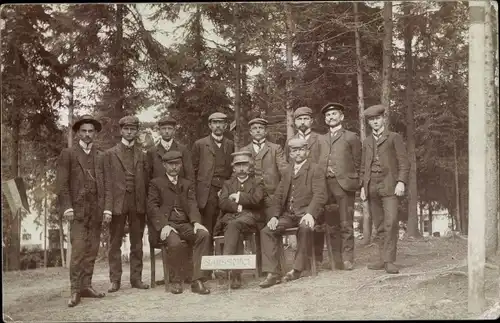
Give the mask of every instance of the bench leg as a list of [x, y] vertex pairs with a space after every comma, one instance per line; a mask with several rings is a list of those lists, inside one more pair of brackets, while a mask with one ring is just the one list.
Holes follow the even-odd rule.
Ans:
[[311, 245], [310, 243], [311, 249], [311, 255], [310, 259], [311, 263], [311, 272], [312, 276], [317, 276], [316, 259], [314, 244], [314, 235], [311, 235]]
[[259, 278], [260, 277], [259, 272], [259, 259], [258, 261], [259, 256], [257, 242], [256, 235], [257, 234], [253, 233], [249, 236], [250, 243], [251, 245], [252, 255], [253, 253], [256, 257], [256, 269], [255, 267], [254, 274], [255, 278]]
[[163, 266], [164, 277], [165, 285], [165, 291], [168, 291], [169, 279], [169, 270], [167, 261], [167, 247], [163, 245], [162, 245], [161, 249]]
[[280, 237], [278, 240], [278, 247], [279, 259], [279, 263], [282, 275], [284, 276], [286, 273], [286, 260], [284, 248], [283, 243], [283, 237]]
[[155, 276], [155, 252], [154, 254], [155, 249], [154, 247], [150, 247], [150, 254], [151, 272], [151, 288], [155, 288], [156, 287]]
[[261, 247], [260, 234], [258, 233], [255, 234], [256, 248], [256, 252], [255, 250], [256, 258], [256, 264], [258, 273], [258, 277], [259, 277], [263, 276], [262, 267], [262, 254]]
[[325, 229], [326, 237], [327, 248], [329, 261], [331, 268], [332, 272], [335, 268], [335, 265], [333, 253], [332, 243], [330, 233], [331, 232], [329, 227], [326, 223], [325, 225]]

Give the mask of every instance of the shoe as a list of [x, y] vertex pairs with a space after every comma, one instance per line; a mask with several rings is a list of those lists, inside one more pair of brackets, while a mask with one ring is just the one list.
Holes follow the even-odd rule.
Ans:
[[109, 293], [117, 292], [120, 288], [121, 286], [120, 282], [112, 282], [111, 286], [108, 290]]
[[354, 269], [354, 264], [350, 261], [344, 261], [343, 265], [343, 269], [349, 271]]
[[142, 289], [149, 289], [149, 285], [142, 282], [143, 281], [137, 281], [139, 282], [135, 282], [131, 283], [131, 287], [133, 288]]
[[281, 280], [280, 275], [272, 273], [269, 273], [264, 281], [259, 284], [260, 287], [263, 288], [267, 288], [277, 284], [281, 284]]
[[231, 280], [230, 287], [232, 289], [239, 289], [242, 287], [242, 283], [241, 274], [235, 274], [231, 276]]
[[378, 261], [367, 265], [367, 268], [371, 270], [381, 270], [385, 269], [385, 265], [384, 262], [380, 261]]
[[172, 283], [170, 287], [170, 292], [173, 294], [181, 294], [183, 292], [183, 288], [182, 283]]
[[69, 301], [68, 302], [68, 307], [73, 307], [79, 304], [80, 302], [80, 294], [76, 292], [75, 292], [71, 294], [71, 297]]
[[390, 274], [398, 274], [399, 272], [399, 270], [393, 263], [387, 262], [385, 264], [385, 271]]
[[105, 295], [105, 293], [99, 292], [97, 292], [93, 287], [89, 287], [82, 290], [81, 289], [80, 296], [83, 298], [103, 298]]
[[334, 265], [335, 269], [338, 270], [343, 270], [344, 268], [344, 267], [343, 263], [339, 262], [335, 262]]
[[323, 263], [320, 261], [316, 261], [316, 270], [319, 271], [322, 269], [323, 269]]
[[203, 295], [210, 294], [210, 290], [209, 289], [205, 287], [204, 283], [200, 280], [198, 279], [191, 283], [191, 291], [195, 293], [201, 294]]
[[284, 282], [287, 282], [299, 279], [301, 276], [301, 272], [297, 270], [293, 269], [291, 271], [287, 272], [283, 279]]

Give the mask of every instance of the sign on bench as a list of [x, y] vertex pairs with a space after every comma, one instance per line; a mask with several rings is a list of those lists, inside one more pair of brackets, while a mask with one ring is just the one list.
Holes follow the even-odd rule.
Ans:
[[201, 270], [224, 270], [247, 269], [256, 269], [256, 255], [220, 255], [218, 256], [202, 256]]

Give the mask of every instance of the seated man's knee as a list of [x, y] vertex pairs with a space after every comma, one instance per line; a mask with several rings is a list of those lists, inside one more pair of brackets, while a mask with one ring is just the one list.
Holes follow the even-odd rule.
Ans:
[[308, 234], [312, 234], [314, 230], [314, 229], [310, 227], [304, 223], [300, 223], [298, 233], [299, 235]]
[[210, 233], [207, 231], [203, 230], [199, 229], [201, 230], [197, 230], [196, 235], [196, 239], [199, 240], [205, 240], [210, 238]]

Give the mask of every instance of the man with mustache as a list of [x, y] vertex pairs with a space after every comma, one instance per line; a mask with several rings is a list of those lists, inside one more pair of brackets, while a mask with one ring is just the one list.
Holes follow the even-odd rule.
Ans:
[[[244, 150], [232, 154], [233, 158], [232, 164], [234, 176], [224, 183], [219, 199], [220, 209], [224, 215], [219, 220], [216, 226], [214, 235], [218, 235], [219, 230], [224, 236], [224, 246], [223, 255], [243, 254], [243, 242], [240, 238], [242, 233], [253, 232], [257, 231], [257, 223], [261, 219], [265, 193], [264, 185], [262, 180], [257, 178], [250, 172], [251, 153]], [[230, 289], [238, 289], [242, 287], [241, 270], [233, 270], [231, 277]]]
[[192, 292], [205, 295], [210, 293], [203, 283], [203, 275], [201, 269], [202, 256], [210, 254], [211, 239], [207, 229], [201, 223], [201, 215], [198, 209], [194, 189], [194, 183], [180, 176], [183, 166], [182, 158], [183, 154], [179, 151], [171, 150], [162, 155], [162, 159], [166, 172], [161, 176], [154, 178], [150, 183], [148, 194], [148, 214], [154, 227], [160, 234], [160, 240], [165, 242], [174, 260], [171, 264], [173, 268], [172, 282], [169, 290], [174, 294], [179, 294], [183, 292], [182, 281], [182, 260], [184, 255], [181, 241], [185, 240], [193, 246], [193, 272], [191, 283]]
[[71, 147], [63, 149], [58, 161], [57, 174], [58, 195], [59, 205], [64, 217], [69, 221], [72, 250], [70, 262], [70, 274], [71, 296], [67, 306], [73, 307], [79, 304], [81, 297], [102, 298], [106, 294], [95, 291], [91, 284], [95, 260], [99, 250], [102, 220], [109, 221], [111, 214], [111, 203], [109, 187], [105, 187], [103, 157], [104, 153], [93, 144], [95, 134], [101, 130], [101, 123], [89, 115], [85, 115], [74, 124], [71, 129], [76, 133], [79, 140], [78, 144]]
[[139, 119], [134, 116], [125, 116], [119, 120], [122, 139], [118, 144], [107, 150], [105, 158], [105, 171], [106, 179], [111, 188], [112, 200], [112, 217], [110, 225], [110, 240], [109, 261], [111, 286], [108, 292], [115, 292], [120, 289], [122, 272], [121, 253], [122, 242], [125, 232], [125, 226], [128, 221], [130, 244], [130, 281], [132, 288], [148, 289], [149, 285], [142, 282], [143, 256], [143, 236], [145, 224], [148, 172], [147, 158], [139, 145], [135, 144], [138, 133]]
[[396, 274], [400, 271], [395, 264], [398, 238], [398, 198], [405, 194], [405, 183], [407, 183], [410, 165], [405, 145], [401, 136], [397, 133], [389, 131], [385, 127], [384, 113], [386, 109], [384, 105], [376, 105], [365, 109], [364, 114], [372, 131], [371, 135], [366, 138], [363, 143], [361, 165], [361, 173], [362, 185], [360, 195], [362, 200], [368, 199], [369, 206], [376, 232], [374, 238], [379, 245], [379, 260], [367, 266], [370, 270], [384, 270], [390, 274]]
[[300, 278], [301, 274], [309, 265], [309, 259], [313, 256], [310, 252], [315, 222], [322, 212], [327, 199], [325, 174], [322, 168], [308, 160], [307, 140], [299, 138], [291, 138], [288, 143], [290, 154], [290, 158], [293, 162], [284, 173], [277, 189], [270, 208], [266, 209], [267, 225], [261, 231], [262, 261], [263, 271], [268, 273], [266, 279], [258, 285], [264, 289], [281, 282], [278, 265], [278, 244], [284, 230], [298, 226], [297, 239], [297, 249], [294, 259], [293, 269], [285, 275], [284, 280], [291, 281]]
[[354, 267], [354, 227], [353, 229], [355, 193], [360, 187], [360, 181], [359, 172], [361, 160], [361, 142], [358, 136], [354, 133], [343, 128], [342, 123], [344, 119], [344, 112], [345, 108], [342, 104], [336, 103], [328, 103], [321, 110], [325, 117], [325, 122], [329, 127], [329, 132], [322, 136], [321, 154], [322, 158], [321, 165], [326, 169], [327, 185], [330, 199], [336, 202], [339, 210], [339, 214], [325, 214], [326, 223], [333, 228], [332, 240], [334, 256], [334, 260], [337, 268], [342, 268], [345, 270], [352, 270]]

